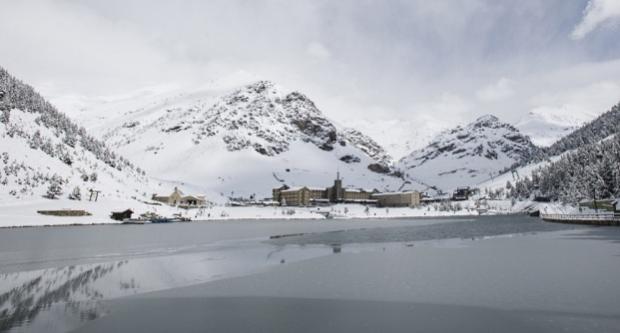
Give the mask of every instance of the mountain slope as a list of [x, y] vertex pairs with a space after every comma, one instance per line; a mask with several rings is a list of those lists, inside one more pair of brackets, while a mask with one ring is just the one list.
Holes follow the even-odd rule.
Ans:
[[620, 103], [615, 105], [608, 111], [562, 138], [546, 149], [543, 150], [547, 156], [555, 156], [567, 151], [575, 149], [585, 145], [596, 143], [613, 135], [617, 134], [620, 130]]
[[565, 202], [576, 203], [582, 200], [594, 198], [602, 199], [613, 198], [620, 196], [620, 154], [620, 136], [616, 135], [598, 142], [586, 144], [572, 151], [568, 152], [535, 170], [531, 174], [516, 182], [509, 194], [513, 197], [520, 199], [530, 199], [534, 195], [542, 195], [554, 200], [560, 200]]
[[530, 112], [515, 125], [522, 133], [529, 136], [534, 144], [541, 147], [548, 147], [573, 131], [577, 129], [583, 124], [597, 116], [590, 114], [573, 114], [569, 112], [565, 112], [561, 113], [556, 110], [542, 110], [538, 109]]
[[523, 167], [531, 169], [516, 182], [509, 193], [512, 197], [522, 199], [529, 198], [535, 195], [542, 195], [554, 200], [575, 203], [581, 200], [595, 197], [599, 198], [611, 198], [620, 196], [620, 170], [617, 166], [620, 162], [620, 109], [620, 102], [606, 112], [559, 140], [549, 147], [543, 149], [541, 154], [532, 159], [530, 164]]
[[511, 125], [501, 122], [494, 116], [488, 115], [479, 118], [475, 121], [463, 127], [459, 126], [449, 131], [445, 131], [436, 137], [427, 147], [413, 152], [399, 161], [399, 167], [408, 179], [421, 180], [442, 190], [447, 191], [459, 186], [472, 186], [497, 174], [507, 168], [520, 161], [528, 159], [537, 149], [528, 138]]
[[112, 151], [102, 142], [89, 135], [62, 113], [57, 110], [29, 86], [14, 78], [4, 69], [0, 67], [0, 146], [2, 151], [0, 161], [0, 201], [12, 202], [17, 199], [49, 197], [64, 198], [70, 195], [75, 198], [78, 191], [85, 197], [88, 189], [92, 188], [101, 191], [101, 198], [110, 198], [129, 199], [133, 197], [141, 197], [148, 188], [148, 179], [143, 171]]
[[213, 190], [225, 196], [270, 196], [272, 188], [284, 184], [291, 185], [328, 186], [339, 171], [349, 185], [387, 189], [394, 188], [400, 185], [401, 179], [391, 176], [392, 161], [388, 154], [375, 142], [357, 131], [341, 129], [323, 115], [311, 100], [299, 92], [287, 92], [269, 81], [260, 81], [230, 92], [221, 98], [207, 94], [202, 98], [195, 95], [168, 100], [163, 103], [127, 112], [103, 136], [107, 143], [135, 161], [140, 161], [151, 174], [161, 179], [176, 179], [206, 190]]

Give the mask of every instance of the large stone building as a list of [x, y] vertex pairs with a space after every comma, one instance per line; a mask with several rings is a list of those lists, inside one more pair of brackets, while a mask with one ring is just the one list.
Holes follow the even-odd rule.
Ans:
[[406, 192], [401, 192], [379, 193], [371, 194], [373, 199], [377, 200], [377, 206], [384, 207], [409, 207], [416, 206], [420, 205], [421, 199], [421, 193], [416, 191], [410, 191]]
[[301, 187], [291, 188], [285, 187], [278, 189], [274, 189], [274, 193], [276, 193], [273, 199], [276, 201], [280, 202], [281, 205], [288, 206], [307, 206], [317, 200], [325, 199], [325, 188], [314, 188], [305, 186]]
[[282, 205], [289, 206], [305, 206], [326, 203], [377, 203], [371, 196], [374, 193], [379, 193], [376, 189], [371, 190], [352, 188], [343, 188], [341, 179], [338, 175], [333, 186], [325, 188], [309, 187], [305, 186], [292, 188], [285, 185], [281, 187], [272, 189], [272, 196], [274, 201], [278, 202]]
[[206, 200], [204, 196], [200, 195], [186, 195], [176, 187], [175, 187], [173, 192], [169, 195], [161, 195], [153, 194], [151, 199], [172, 206], [177, 206], [183, 208], [195, 208], [204, 207], [206, 204]]

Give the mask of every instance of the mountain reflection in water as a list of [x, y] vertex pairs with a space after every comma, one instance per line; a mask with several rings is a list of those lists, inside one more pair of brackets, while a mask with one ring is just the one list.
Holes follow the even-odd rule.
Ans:
[[220, 247], [207, 252], [191, 253], [159, 257], [149, 257], [98, 264], [88, 264], [58, 268], [4, 274], [0, 275], [0, 331], [34, 331], [51, 327], [59, 327], [74, 328], [82, 322], [95, 319], [109, 311], [102, 301], [136, 294], [191, 285], [224, 278], [243, 275], [264, 270], [269, 267], [325, 255], [332, 254], [332, 248], [323, 245], [311, 246], [294, 246], [278, 247], [251, 240], [242, 246], [232, 246]]
[[25, 279], [27, 280], [0, 295], [0, 331], [5, 331], [32, 321], [42, 311], [48, 309], [56, 303], [66, 303], [66, 308], [72, 310], [82, 318], [90, 320], [97, 318], [97, 314], [92, 307], [85, 308], [76, 305], [73, 301], [96, 301], [102, 299], [104, 295], [98, 290], [92, 287], [96, 282], [123, 265], [126, 261], [120, 261], [116, 263], [99, 264], [89, 268], [72, 266], [63, 268], [46, 270], [34, 278], [29, 277], [32, 272], [8, 274], [2, 275], [2, 285], [14, 283]]
[[[25, 267], [18, 271], [0, 274], [0, 331], [26, 332], [31, 331], [67, 331], [79, 327], [86, 321], [96, 319], [112, 311], [107, 300], [150, 292], [200, 284], [206, 282], [257, 273], [281, 265], [334, 254], [372, 252], [395, 248], [412, 247], [420, 241], [466, 237], [468, 241], [456, 239], [446, 242], [451, 246], [464, 246], [473, 239], [505, 235], [577, 228], [573, 226], [543, 223], [538, 220], [519, 217], [495, 217], [486, 219], [454, 219], [451, 223], [440, 220], [421, 221], [419, 225], [408, 225], [416, 222], [404, 221], [390, 227], [387, 221], [376, 222], [377, 228], [367, 228], [366, 222], [346, 222], [365, 227], [327, 232], [284, 232], [268, 238], [263, 237], [199, 243], [193, 236], [182, 242], [175, 242], [180, 232], [186, 232], [185, 228], [192, 228], [192, 235], [203, 235], [202, 231], [215, 231], [225, 226], [203, 224], [171, 226], [166, 240], [154, 247], [140, 251], [114, 243], [115, 235], [125, 228], [105, 229], [106, 240], [114, 244], [115, 258], [101, 256], [112, 251], [112, 246], [95, 251], [90, 244], [70, 245], [66, 252], [67, 257], [77, 252], [84, 254], [71, 262], [72, 266], [27, 270], [32, 256], [22, 249], [4, 252], [4, 260], [10, 269]], [[51, 228], [14, 232], [25, 241], [49, 233]], [[136, 237], [158, 236], [161, 228], [143, 226]], [[325, 229], [324, 224], [309, 221], [314, 230]], [[89, 229], [74, 229], [75, 234], [87, 233]], [[81, 260], [108, 261], [104, 263], [89, 263]], [[290, 230], [284, 223], [280, 230]], [[61, 255], [56, 262], [66, 262]]]

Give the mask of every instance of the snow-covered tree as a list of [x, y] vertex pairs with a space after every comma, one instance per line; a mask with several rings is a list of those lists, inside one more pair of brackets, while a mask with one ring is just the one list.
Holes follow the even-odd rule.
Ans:
[[58, 177], [53, 177], [51, 180], [46, 193], [45, 197], [49, 199], [57, 199], [61, 194], [62, 196], [62, 180]]
[[571, 152], [564, 155], [559, 159], [545, 167], [533, 171], [531, 179], [527, 177], [516, 182], [509, 193], [514, 198], [524, 199], [534, 195], [542, 195], [554, 200], [573, 203], [583, 199], [602, 199], [620, 196], [620, 134], [614, 137], [603, 141], [585, 145]]
[[71, 200], [76, 200], [80, 201], [81, 199], [81, 192], [80, 187], [76, 186], [69, 195], [68, 198]]

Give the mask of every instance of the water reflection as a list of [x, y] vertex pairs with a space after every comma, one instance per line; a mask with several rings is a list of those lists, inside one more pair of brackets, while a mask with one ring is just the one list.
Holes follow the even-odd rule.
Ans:
[[95, 319], [109, 311], [101, 301], [148, 292], [185, 286], [262, 271], [274, 266], [330, 254], [333, 250], [327, 246], [275, 246], [255, 241], [247, 241], [241, 244], [218, 246], [203, 252], [154, 257], [128, 259], [99, 264], [87, 264], [40, 270], [0, 274], [0, 331], [42, 331], [66, 330], [78, 327], [82, 322]]
[[[442, 241], [442, 246], [459, 247], [474, 239], [505, 235], [562, 229], [567, 227], [541, 223], [537, 220], [513, 221], [507, 219], [498, 221], [448, 223], [404, 228], [400, 227], [350, 230], [346, 232], [334, 232], [286, 235], [264, 239], [237, 240], [219, 243], [165, 247], [111, 261], [96, 264], [88, 263], [58, 268], [0, 274], [0, 331], [67, 331], [75, 328], [85, 321], [93, 320], [115, 309], [107, 309], [102, 301], [149, 292], [186, 286], [264, 271], [273, 267], [333, 254], [345, 255], [355, 253], [390, 250], [394, 248], [416, 251], [424, 242], [455, 237], [463, 239]], [[105, 260], [98, 257], [94, 254], [93, 260]]]
[[95, 301], [103, 298], [103, 294], [97, 289], [92, 287], [98, 280], [102, 279], [124, 263], [122, 262], [96, 265], [91, 268], [71, 266], [63, 268], [47, 270], [37, 273], [30, 272], [2, 275], [1, 286], [14, 285], [11, 289], [0, 294], [0, 331], [6, 331], [14, 327], [18, 327], [33, 320], [41, 311], [49, 309], [52, 305], [62, 302], [67, 303], [67, 308], [71, 308], [82, 317], [92, 319], [97, 317], [96, 313], [93, 313], [92, 308], [85, 308], [75, 307], [73, 302], [79, 300], [88, 300]]

